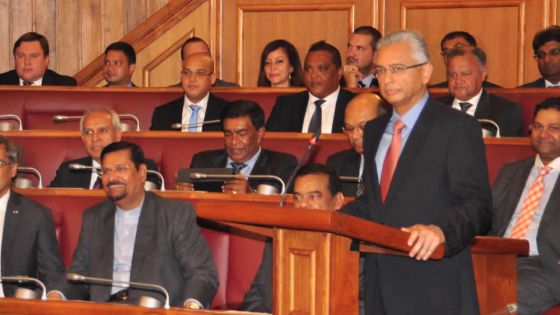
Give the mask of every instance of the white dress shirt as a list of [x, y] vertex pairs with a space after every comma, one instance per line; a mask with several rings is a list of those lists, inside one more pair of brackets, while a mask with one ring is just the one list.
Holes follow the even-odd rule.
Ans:
[[[42, 86], [43, 77], [41, 77], [41, 78], [35, 81], [31, 82], [31, 86]], [[19, 80], [19, 84], [20, 86], [24, 86], [25, 84], [24, 85], [24, 80], [20, 78]]]
[[92, 189], [93, 189], [98, 177], [99, 177], [95, 169], [97, 169], [101, 168], [101, 165], [96, 160], [92, 160], [92, 167], [94, 168], [96, 168], [91, 170], [92, 174], [91, 176], [89, 188]]
[[465, 113], [469, 115], [474, 117], [481, 95], [483, 91], [483, 89], [481, 89], [477, 95], [470, 99], [465, 101], [458, 100], [457, 98], [454, 98], [452, 105], [452, 108], [456, 109], [460, 111], [461, 111], [461, 107], [460, 107], [459, 103], [466, 102], [470, 103], [472, 105]]
[[[332, 133], [332, 128], [335, 114], [336, 104], [340, 90], [340, 85], [336, 91], [332, 93], [324, 98], [321, 98], [326, 101], [321, 106], [322, 112], [321, 133], [325, 133], [328, 134]], [[309, 93], [307, 106], [305, 114], [302, 128], [302, 132], [307, 133], [311, 119], [315, 111], [316, 106], [314, 102], [321, 99]]]
[[182, 131], [188, 131], [188, 125], [190, 121], [191, 116], [193, 112], [189, 105], [198, 105], [200, 108], [198, 112], [198, 122], [200, 125], [196, 127], [198, 132], [202, 131], [203, 125], [201, 124], [204, 120], [209, 98], [209, 93], [207, 93], [205, 97], [197, 103], [194, 103], [190, 101], [186, 94], [184, 97], [184, 103], [182, 111], [182, 118], [181, 122], [183, 126]]

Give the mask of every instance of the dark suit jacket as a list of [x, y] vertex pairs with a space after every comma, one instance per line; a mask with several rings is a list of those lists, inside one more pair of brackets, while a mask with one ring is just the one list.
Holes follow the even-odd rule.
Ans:
[[[286, 183], [294, 169], [297, 165], [297, 161], [295, 157], [286, 153], [277, 152], [265, 149], [261, 149], [261, 152], [251, 172], [252, 175], [275, 175], [279, 177]], [[212, 150], [200, 152], [196, 154], [192, 157], [190, 168], [218, 168], [231, 167], [227, 165], [227, 155], [224, 149], [221, 150]], [[252, 188], [256, 188], [260, 184], [267, 183], [265, 184], [273, 185], [279, 189], [280, 189], [279, 185], [276, 181], [262, 180], [253, 180], [255, 179], [249, 181]]]
[[[90, 188], [91, 176], [91, 170], [73, 170], [69, 168], [69, 164], [75, 163], [90, 166], [92, 165], [92, 159], [90, 156], [69, 161], [63, 162], [56, 171], [56, 175], [49, 185], [49, 187], [83, 188], [88, 189]], [[148, 173], [147, 180], [154, 183], [159, 187], [161, 187], [161, 181], [158, 176]], [[148, 170], [153, 170], [157, 171], [157, 166], [155, 162], [146, 158], [146, 162]]]
[[[353, 149], [349, 149], [347, 150], [341, 151], [331, 155], [327, 159], [326, 164], [334, 168], [337, 172], [339, 176], [343, 176], [358, 177], [359, 175], [360, 159], [360, 155]], [[355, 182], [341, 181], [343, 194], [347, 196], [355, 197], [357, 190], [357, 183]]]
[[[42, 86], [77, 86], [77, 82], [74, 78], [69, 76], [61, 75], [47, 68], [43, 77]], [[20, 85], [19, 78], [15, 70], [10, 70], [10, 71], [0, 74], [0, 85]]]
[[[166, 199], [160, 197], [147, 191], [138, 224], [131, 269], [130, 281], [158, 284], [166, 288], [170, 295], [170, 306], [182, 306], [187, 298], [195, 298], [207, 307], [212, 300], [218, 287], [218, 277], [208, 245], [197, 224], [194, 210], [190, 203]], [[73, 261], [68, 271], [88, 276], [112, 279], [114, 250], [114, 232], [116, 205], [112, 202], [107, 200], [88, 209], [84, 212], [79, 240], [73, 256]], [[89, 299], [93, 301], [108, 301], [111, 294], [111, 286], [80, 284], [72, 283], [64, 279], [60, 284], [60, 289], [68, 299]], [[130, 304], [137, 304], [139, 298], [143, 295], [151, 296], [163, 301], [163, 295], [153, 291], [129, 288]]]
[[[494, 83], [488, 81], [484, 81], [483, 84], [483, 88], [501, 88], [501, 86]], [[437, 83], [433, 85], [430, 85], [430, 88], [448, 88], [448, 81], [442, 81], [444, 82]]]
[[273, 300], [272, 295], [272, 277], [273, 255], [272, 240], [268, 239], [265, 244], [261, 263], [252, 283], [250, 288], [245, 295], [241, 308], [243, 311], [272, 313], [272, 306]]
[[534, 81], [518, 86], [518, 88], [545, 88], [545, 81], [542, 77]]
[[[182, 114], [184, 103], [184, 96], [183, 96], [170, 102], [156, 107], [153, 113], [150, 130], [173, 130], [170, 125], [182, 122]], [[210, 93], [204, 119], [205, 121], [221, 119], [221, 112], [228, 104], [228, 102], [222, 99], [217, 97]], [[222, 130], [221, 123], [211, 124], [203, 125], [202, 130], [205, 131], [218, 131]]]
[[486, 167], [485, 150], [480, 131], [480, 127], [476, 120], [430, 98], [420, 115], [401, 153], [385, 202], [381, 201], [375, 158], [379, 143], [392, 114], [387, 113], [367, 123], [364, 131], [365, 165], [363, 176], [367, 192], [355, 201], [345, 206], [343, 212], [397, 228], [419, 224], [433, 224], [441, 228], [445, 236], [445, 256], [442, 260], [420, 261], [406, 257], [374, 254], [365, 255], [365, 300], [366, 314], [378, 314], [382, 308], [389, 314], [475, 314], [479, 313], [469, 245], [475, 235], [487, 232], [490, 225], [491, 198]]
[[[503, 236], [512, 218], [514, 212], [520, 200], [527, 179], [535, 161], [535, 156], [527, 159], [504, 165], [500, 171], [496, 179], [492, 189], [493, 197], [494, 213], [491, 234], [499, 236]], [[537, 234], [537, 245], [539, 253], [539, 257], [546, 273], [547, 283], [556, 299], [560, 299], [560, 270], [557, 265], [560, 260], [560, 244], [558, 241], [560, 234], [558, 227], [560, 223], [560, 180], [557, 180], [543, 214]]]
[[[6, 210], [2, 241], [1, 266], [2, 276], [11, 276], [24, 275], [37, 278], [43, 282], [49, 288], [53, 288], [60, 277], [64, 272], [64, 268], [56, 235], [51, 211], [43, 206], [16, 193], [11, 191]], [[13, 296], [19, 284], [12, 282], [2, 282], [5, 296]]]
[[[266, 131], [293, 132], [301, 132], [309, 98], [308, 91], [298, 93], [289, 95], [278, 96], [276, 102], [268, 119], [266, 127]], [[335, 133], [342, 132], [342, 129], [344, 121], [344, 112], [348, 102], [355, 96], [355, 94], [344, 89], [340, 89], [335, 109], [335, 113], [333, 121], [332, 132]]]
[[[504, 97], [488, 93], [483, 89], [474, 117], [478, 119], [488, 119], [497, 123], [500, 128], [501, 137], [520, 137], [525, 136], [523, 132], [523, 117], [522, 108], [520, 104]], [[452, 105], [454, 97], [450, 95], [438, 98], [439, 101], [450, 106]]]

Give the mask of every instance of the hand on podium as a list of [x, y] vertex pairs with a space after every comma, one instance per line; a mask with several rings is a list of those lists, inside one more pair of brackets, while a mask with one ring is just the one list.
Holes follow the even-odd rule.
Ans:
[[415, 225], [401, 228], [402, 231], [411, 233], [407, 242], [408, 246], [413, 246], [409, 253], [409, 257], [425, 261], [429, 259], [432, 254], [437, 247], [439, 245], [445, 242], [445, 237], [443, 231], [438, 226], [432, 225], [417, 224]]
[[56, 291], [52, 291], [47, 294], [47, 300], [64, 300], [63, 296], [58, 292]]

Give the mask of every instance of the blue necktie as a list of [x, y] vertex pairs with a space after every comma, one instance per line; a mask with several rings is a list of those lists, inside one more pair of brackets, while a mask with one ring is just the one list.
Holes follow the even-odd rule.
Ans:
[[198, 128], [198, 113], [200, 109], [200, 106], [196, 105], [189, 105], [189, 106], [192, 111], [191, 118], [190, 116], [188, 131], [191, 132], [197, 132]]

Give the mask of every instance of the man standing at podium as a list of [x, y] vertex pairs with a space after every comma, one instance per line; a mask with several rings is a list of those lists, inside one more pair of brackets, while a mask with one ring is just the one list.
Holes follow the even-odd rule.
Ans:
[[[490, 224], [490, 207], [491, 199], [480, 127], [476, 120], [432, 99], [426, 90], [432, 73], [427, 47], [422, 35], [414, 31], [404, 30], [389, 34], [378, 42], [374, 73], [378, 79], [382, 95], [394, 110], [367, 123], [364, 130], [365, 165], [363, 174], [366, 192], [354, 202], [343, 208], [343, 212], [409, 232], [408, 243], [411, 247], [408, 257], [373, 254], [365, 254], [365, 314], [478, 314], [479, 310], [469, 244], [476, 234], [486, 232]], [[445, 257], [439, 261], [428, 259], [439, 245], [444, 245]]]

